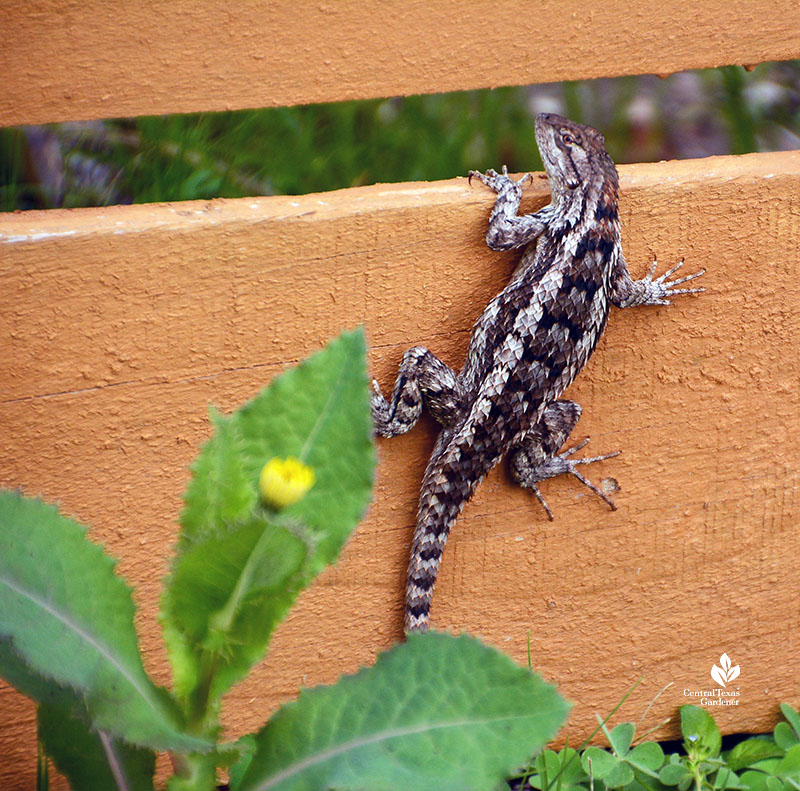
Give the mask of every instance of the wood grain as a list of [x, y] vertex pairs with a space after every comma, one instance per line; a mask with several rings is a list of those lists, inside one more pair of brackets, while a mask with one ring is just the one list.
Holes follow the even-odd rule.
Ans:
[[670, 0], [607, 0], [602, 5], [559, 1], [488, 3], [475, 0], [408, 0], [402, 4], [371, 0], [358, 3], [299, 3], [288, 0], [242, 0], [233, 6], [224, 0], [141, 0], [131, 4], [112, 0], [31, 0], [4, 3], [0, 11], [3, 45], [0, 50], [0, 125], [290, 105], [645, 73], [665, 74], [687, 69], [800, 58], [800, 5], [794, 0]]
[[[585, 408], [575, 439], [591, 434], [590, 453], [621, 449], [622, 455], [590, 470], [593, 480], [618, 490], [614, 514], [576, 483], [554, 479], [541, 486], [557, 517], [551, 524], [529, 494], [514, 487], [504, 468], [491, 474], [459, 520], [446, 551], [432, 615], [435, 627], [476, 633], [525, 664], [529, 633], [534, 666], [576, 703], [568, 728], [572, 745], [593, 726], [593, 712], [608, 713], [638, 677], [644, 680], [621, 714], [636, 721], [659, 689], [671, 682], [642, 727], [674, 714], [689, 690], [713, 688], [709, 670], [725, 650], [741, 668], [739, 706], [714, 711], [725, 732], [771, 729], [780, 700], [799, 704], [796, 681], [800, 667], [800, 552], [797, 441], [800, 418], [800, 197], [800, 151], [621, 167], [624, 248], [635, 275], [643, 274], [654, 251], [665, 267], [685, 255], [687, 272], [706, 266], [706, 294], [679, 299], [672, 307], [613, 311], [607, 332], [590, 364], [568, 393]], [[0, 215], [0, 484], [60, 502], [64, 511], [92, 525], [92, 536], [120, 559], [119, 570], [135, 588], [146, 665], [161, 683], [170, 681], [156, 617], [160, 583], [168, 564], [188, 465], [208, 433], [207, 403], [229, 410], [257, 392], [279, 370], [314, 350], [342, 328], [366, 324], [372, 369], [384, 387], [391, 383], [404, 348], [421, 342], [460, 367], [472, 322], [513, 270], [514, 255], [490, 253], [482, 239], [493, 196], [486, 188], [458, 181], [384, 185], [316, 195]], [[269, 658], [227, 698], [223, 716], [232, 737], [252, 729], [299, 689], [352, 672], [400, 639], [402, 590], [419, 486], [436, 428], [428, 419], [408, 435], [380, 443], [380, 465], [373, 506], [336, 565], [309, 589], [275, 637]], [[30, 788], [35, 754], [32, 705], [6, 688], [0, 691], [0, 786]], [[547, 200], [544, 184], [536, 179], [522, 206], [531, 211]], [[675, 735], [674, 724], [656, 735]]]

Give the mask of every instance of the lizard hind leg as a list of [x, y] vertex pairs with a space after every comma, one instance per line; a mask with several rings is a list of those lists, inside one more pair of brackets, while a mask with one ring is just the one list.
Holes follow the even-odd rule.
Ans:
[[373, 380], [371, 402], [374, 431], [378, 436], [390, 437], [405, 433], [417, 423], [424, 405], [435, 419], [444, 426], [452, 425], [458, 418], [463, 410], [456, 373], [426, 348], [419, 346], [407, 350], [402, 359], [391, 397], [387, 399], [382, 393], [377, 381]]
[[554, 519], [552, 512], [537, 486], [540, 481], [563, 474], [571, 474], [608, 504], [612, 511], [617, 507], [610, 498], [576, 469], [578, 465], [601, 461], [618, 455], [619, 451], [589, 458], [571, 459], [572, 455], [588, 443], [588, 437], [577, 445], [561, 453], [556, 452], [566, 441], [579, 419], [582, 409], [576, 402], [561, 400], [549, 405], [544, 411], [538, 423], [510, 453], [510, 466], [513, 477], [522, 487], [531, 489], [545, 510], [550, 520]]

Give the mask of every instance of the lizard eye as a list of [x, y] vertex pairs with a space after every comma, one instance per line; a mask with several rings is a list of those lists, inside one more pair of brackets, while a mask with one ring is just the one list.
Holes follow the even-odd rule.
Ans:
[[574, 144], [577, 142], [575, 138], [570, 133], [566, 132], [562, 132], [562, 139], [565, 144]]

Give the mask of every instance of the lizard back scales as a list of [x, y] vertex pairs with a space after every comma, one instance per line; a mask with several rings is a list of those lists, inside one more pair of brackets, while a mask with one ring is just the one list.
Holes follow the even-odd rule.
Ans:
[[523, 249], [520, 261], [507, 286], [488, 304], [473, 328], [464, 365], [457, 373], [424, 347], [415, 347], [404, 353], [390, 399], [384, 397], [377, 382], [373, 382], [372, 408], [375, 433], [386, 438], [406, 432], [417, 422], [424, 406], [442, 426], [423, 478], [407, 579], [405, 610], [405, 631], [428, 630], [433, 591], [447, 537], [459, 514], [485, 475], [507, 454], [513, 478], [536, 496], [551, 520], [553, 515], [536, 484], [545, 479], [569, 473], [615, 509], [614, 503], [578, 471], [578, 466], [614, 457], [618, 452], [587, 458], [571, 458], [588, 440], [559, 453], [581, 415], [579, 404], [559, 397], [588, 361], [605, 328], [612, 303], [618, 307], [668, 304], [671, 296], [704, 290], [676, 287], [701, 275], [703, 271], [669, 281], [683, 261], [655, 280], [655, 260], [646, 278], [633, 281], [621, 250], [617, 171], [599, 131], [554, 114], [539, 114], [534, 128], [551, 192], [551, 203], [531, 215], [518, 215], [523, 186], [530, 176], [514, 181], [505, 170], [469, 173], [497, 193], [485, 240], [493, 250]]

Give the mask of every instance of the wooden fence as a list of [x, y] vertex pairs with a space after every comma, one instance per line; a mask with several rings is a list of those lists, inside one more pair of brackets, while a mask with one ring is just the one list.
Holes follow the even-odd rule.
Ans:
[[[741, 666], [739, 705], [714, 711], [724, 732], [771, 729], [780, 701], [800, 704], [800, 549], [797, 444], [800, 414], [800, 151], [620, 167], [626, 256], [638, 276], [656, 252], [664, 267], [685, 255], [689, 272], [704, 266], [706, 293], [665, 307], [615, 312], [596, 356], [569, 392], [585, 409], [576, 436], [591, 435], [594, 451], [624, 451], [591, 473], [617, 494], [614, 514], [576, 485], [557, 479], [541, 486], [557, 517], [550, 524], [530, 495], [513, 486], [505, 469], [492, 472], [460, 519], [447, 548], [435, 601], [434, 626], [475, 633], [525, 663], [529, 634], [534, 666], [576, 704], [568, 729], [573, 744], [644, 675], [624, 714], [637, 720], [658, 690], [672, 682], [642, 727], [674, 713], [690, 691], [714, 686], [708, 671], [725, 651]], [[380, 185], [316, 195], [0, 214], [0, 483], [55, 502], [91, 527], [135, 589], [146, 665], [160, 683], [170, 683], [156, 615], [189, 463], [209, 432], [206, 404], [232, 409], [340, 329], [365, 323], [375, 377], [389, 386], [404, 348], [421, 342], [460, 367], [471, 324], [514, 267], [514, 256], [487, 251], [482, 239], [493, 194], [458, 177], [445, 182]], [[305, 8], [295, 3], [162, 3], [35, 1], [4, 11], [0, 124], [328, 100], [782, 59], [800, 56], [800, 7], [797, 3], [682, 2], [536, 5], [459, 2], [405, 4], [385, 13], [381, 3]], [[382, 444], [373, 506], [336, 566], [320, 577], [276, 634], [269, 656], [227, 699], [223, 716], [232, 737], [251, 729], [298, 690], [353, 671], [400, 638], [402, 586], [421, 476], [435, 431], [428, 421], [408, 435]], [[36, 754], [33, 705], [7, 687], [0, 687], [0, 786], [30, 789]], [[523, 208], [533, 210], [548, 200], [539, 181], [527, 190]]]

